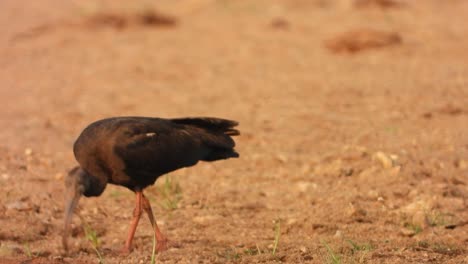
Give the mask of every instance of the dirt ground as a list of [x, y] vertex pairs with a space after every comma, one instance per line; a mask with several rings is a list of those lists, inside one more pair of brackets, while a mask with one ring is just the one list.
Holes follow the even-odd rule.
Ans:
[[[214, 116], [239, 120], [242, 134], [236, 140], [240, 158], [212, 163], [200, 163], [194, 167], [174, 172], [146, 190], [161, 228], [171, 241], [170, 249], [156, 255], [156, 263], [468, 263], [468, 29], [466, 21], [468, 1], [401, 1], [392, 6], [389, 1], [315, 0], [253, 0], [121, 1], [1, 0], [0, 5], [0, 106], [0, 263], [99, 263], [96, 247], [104, 263], [149, 263], [153, 245], [151, 226], [143, 217], [134, 239], [134, 250], [128, 257], [117, 254], [124, 242], [134, 206], [134, 194], [121, 187], [109, 186], [100, 198], [81, 199], [79, 209], [73, 220], [73, 234], [69, 255], [64, 254], [61, 245], [63, 224], [64, 176], [76, 163], [72, 153], [72, 143], [87, 124], [104, 117], [133, 115], [167, 117], [194, 116]], [[398, 35], [392, 45], [371, 45], [334, 52], [327, 43], [343, 36], [352, 42], [355, 30], [367, 32], [382, 31]]]

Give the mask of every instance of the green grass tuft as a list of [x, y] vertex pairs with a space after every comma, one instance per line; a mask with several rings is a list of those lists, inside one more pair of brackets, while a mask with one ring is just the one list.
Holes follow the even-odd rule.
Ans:
[[162, 198], [161, 202], [157, 203], [164, 209], [170, 211], [174, 210], [178, 208], [178, 204], [182, 198], [182, 191], [180, 186], [178, 182], [174, 180], [168, 175], [166, 177], [165, 175], [165, 180], [163, 185], [157, 187], [157, 192]]
[[326, 242], [322, 241], [322, 243], [325, 247], [327, 251], [328, 255], [327, 259], [327, 263], [336, 264], [340, 264], [342, 263], [341, 258], [341, 256], [333, 251], [333, 250]]
[[273, 248], [272, 255], [274, 256], [276, 253], [278, 246], [280, 238], [281, 232], [281, 222], [279, 219], [275, 221], [275, 236]]
[[157, 235], [153, 234], [153, 245], [152, 249], [151, 262], [149, 263], [154, 264], [155, 264], [156, 260], [156, 236]]
[[241, 258], [241, 254], [238, 253], [235, 248], [228, 248], [223, 251], [219, 252], [217, 252], [217, 256], [224, 259], [224, 260], [229, 261], [233, 261], [238, 260]]
[[415, 235], [420, 233], [424, 230], [423, 229], [420, 225], [412, 223], [405, 223], [404, 227], [413, 231]]
[[453, 222], [454, 215], [446, 213], [443, 213], [439, 211], [434, 210], [426, 213], [426, 218], [427, 222], [431, 227], [452, 225], [454, 221]]
[[25, 255], [29, 258], [31, 258], [35, 257], [32, 252], [30, 248], [30, 247], [29, 243], [25, 243], [23, 246], [23, 251]]
[[90, 242], [91, 246], [97, 255], [99, 260], [98, 264], [104, 264], [104, 261], [102, 255], [99, 250], [100, 242], [96, 231], [83, 219], [81, 219], [83, 224], [83, 227], [85, 234], [86, 239]]

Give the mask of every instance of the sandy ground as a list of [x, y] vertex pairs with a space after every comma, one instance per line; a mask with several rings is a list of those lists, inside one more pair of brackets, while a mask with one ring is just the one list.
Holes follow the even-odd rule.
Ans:
[[[468, 263], [468, 28], [466, 24], [468, 1], [409, 1], [397, 6], [359, 5], [350, 0], [239, 1], [229, 0], [152, 1], [130, 3], [123, 1], [26, 1], [4, 0], [0, 2], [0, 147], [0, 263], [99, 263], [94, 244], [106, 263], [150, 263], [153, 239], [149, 221], [143, 217], [135, 238], [133, 252], [127, 256], [117, 254], [123, 244], [134, 206], [134, 195], [122, 187], [108, 186], [101, 198], [83, 199], [73, 222], [74, 229], [70, 252], [66, 256], [60, 247], [63, 219], [64, 175], [76, 164], [71, 149], [74, 140], [87, 124], [103, 117], [129, 115], [169, 117], [190, 116], [215, 116], [239, 120], [242, 135], [236, 139], [241, 159], [199, 164], [170, 174], [170, 183], [163, 177], [147, 191], [161, 228], [171, 240], [171, 248], [156, 255], [158, 263]], [[343, 34], [352, 40], [354, 30], [393, 32], [401, 39], [395, 44], [350, 52], [333, 52], [326, 44]], [[152, 10], [157, 10], [166, 16], [162, 24]], [[97, 244], [89, 240], [94, 231]]]

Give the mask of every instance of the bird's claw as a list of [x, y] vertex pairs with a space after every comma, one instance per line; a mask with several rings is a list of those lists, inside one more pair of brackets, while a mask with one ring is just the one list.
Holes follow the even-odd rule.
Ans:
[[165, 238], [163, 239], [157, 240], [157, 243], [156, 248], [157, 252], [161, 252], [164, 251], [168, 249], [168, 244], [169, 240]]
[[122, 256], [126, 256], [130, 254], [131, 253], [131, 249], [126, 247], [123, 247], [120, 251], [120, 255]]

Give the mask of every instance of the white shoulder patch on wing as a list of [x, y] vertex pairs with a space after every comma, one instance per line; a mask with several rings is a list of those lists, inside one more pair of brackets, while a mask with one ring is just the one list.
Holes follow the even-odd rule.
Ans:
[[157, 134], [153, 132], [150, 133], [146, 133], [146, 136], [148, 137], [152, 137]]

